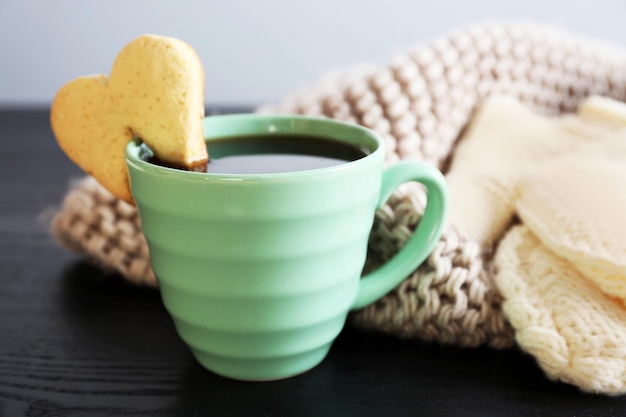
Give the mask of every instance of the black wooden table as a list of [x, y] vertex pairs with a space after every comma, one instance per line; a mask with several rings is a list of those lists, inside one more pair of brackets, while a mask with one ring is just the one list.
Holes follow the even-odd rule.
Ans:
[[59, 204], [71, 179], [82, 175], [57, 147], [49, 127], [47, 110], [0, 109], [0, 323], [0, 416], [303, 416], [615, 416], [626, 415], [626, 399], [582, 394], [575, 388], [547, 380], [532, 358], [515, 349], [498, 351], [485, 348], [465, 350], [396, 339], [345, 328], [322, 365], [301, 376], [277, 382], [245, 383], [219, 377], [201, 368], [176, 334], [171, 321], [163, 307], [157, 290], [133, 287], [114, 274], [108, 274], [57, 246], [48, 233], [45, 219], [49, 210]]

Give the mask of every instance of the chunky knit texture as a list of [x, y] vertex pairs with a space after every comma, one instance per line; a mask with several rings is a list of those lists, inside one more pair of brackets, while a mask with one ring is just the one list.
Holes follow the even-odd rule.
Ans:
[[[531, 24], [503, 24], [495, 23], [474, 26], [423, 44], [396, 58], [387, 67], [361, 66], [332, 73], [277, 105], [261, 108], [260, 112], [295, 113], [324, 116], [362, 124], [380, 133], [387, 143], [387, 164], [400, 159], [423, 160], [445, 171], [457, 140], [479, 104], [489, 95], [509, 93], [535, 112], [552, 115], [574, 110], [583, 97], [596, 93], [624, 100], [626, 96], [626, 51], [554, 28]], [[467, 231], [451, 223], [428, 260], [391, 293], [378, 302], [352, 315], [352, 324], [401, 336], [464, 346], [508, 347], [514, 342], [512, 329], [502, 313], [500, 296], [484, 260], [489, 259], [491, 248], [468, 236]], [[157, 285], [148, 267], [148, 257], [137, 216], [133, 208], [113, 200], [90, 179], [84, 179], [66, 197], [63, 207], [55, 219], [52, 231], [62, 242], [135, 282]], [[421, 218], [427, 195], [418, 185], [399, 190], [377, 214], [371, 237], [367, 268], [372, 269], [391, 256], [404, 244]], [[464, 210], [461, 202], [456, 209]]]
[[108, 270], [118, 272], [126, 279], [136, 284], [152, 286], [158, 285], [151, 267], [147, 243], [142, 233], [137, 208], [114, 196], [104, 188], [92, 177], [86, 177], [74, 184], [64, 200], [62, 210], [55, 216], [52, 226], [53, 232], [60, 244], [73, 251], [84, 254], [90, 259]]

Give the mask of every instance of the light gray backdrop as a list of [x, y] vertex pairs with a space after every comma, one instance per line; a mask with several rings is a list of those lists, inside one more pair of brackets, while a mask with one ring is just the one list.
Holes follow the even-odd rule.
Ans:
[[256, 104], [279, 99], [303, 84], [316, 79], [327, 70], [363, 62], [384, 64], [393, 56], [418, 43], [446, 33], [450, 29], [489, 19], [535, 20], [559, 25], [578, 32], [609, 40], [626, 46], [626, 0], [433, 0], [429, 1], [317, 0], [299, 1], [277, 0], [166, 1], [146, 0], [0, 0], [0, 105], [17, 104], [48, 104], [56, 91], [63, 83], [79, 75], [108, 72], [116, 54], [126, 43], [141, 33], [155, 33], [178, 37], [190, 43], [198, 52], [204, 64], [206, 76], [206, 102], [210, 104]]

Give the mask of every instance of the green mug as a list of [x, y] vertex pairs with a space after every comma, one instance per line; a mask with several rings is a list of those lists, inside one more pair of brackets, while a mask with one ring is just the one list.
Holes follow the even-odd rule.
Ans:
[[[206, 117], [204, 129], [209, 153], [212, 140], [263, 134], [312, 135], [356, 145], [368, 150], [369, 154], [357, 160], [331, 167], [294, 172], [262, 174], [218, 174], [183, 171], [150, 163], [151, 151], [137, 139], [127, 144], [126, 155], [132, 193], [136, 202], [165, 307], [171, 315], [178, 333], [204, 367], [220, 375], [241, 380], [276, 380], [303, 373], [321, 362], [343, 327], [350, 310], [364, 307], [388, 293], [424, 261], [440, 238], [447, 211], [447, 200], [444, 176], [433, 167], [417, 162], [401, 162], [383, 170], [384, 142], [375, 132], [360, 126], [327, 119], [301, 116], [241, 114]], [[375, 214], [399, 184], [416, 180], [427, 188], [428, 200], [424, 215], [415, 232], [401, 251], [375, 272], [360, 278], [366, 258], [368, 239]]]

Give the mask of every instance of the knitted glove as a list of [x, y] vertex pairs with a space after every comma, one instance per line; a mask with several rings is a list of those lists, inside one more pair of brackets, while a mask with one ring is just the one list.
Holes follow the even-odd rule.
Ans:
[[529, 170], [560, 155], [566, 155], [583, 145], [596, 140], [595, 127], [588, 127], [572, 114], [556, 118], [549, 118], [532, 112], [519, 101], [509, 96], [494, 96], [487, 100], [479, 110], [458, 147], [447, 176], [450, 199], [451, 221], [487, 249], [499, 241], [515, 215], [515, 185]]
[[502, 309], [516, 330], [516, 341], [522, 349], [534, 356], [549, 378], [573, 384], [585, 391], [610, 394], [626, 393], [626, 311], [621, 302], [606, 296], [593, 282], [585, 277], [568, 261], [552, 252], [524, 225], [518, 225], [509, 232], [499, 245], [495, 261], [498, 272], [496, 276], [496, 285], [505, 299]]
[[[626, 105], [611, 100], [595, 97], [585, 101], [577, 114], [553, 119], [533, 114], [512, 99], [494, 98], [483, 107], [456, 155], [450, 176], [450, 194], [463, 209], [453, 212], [452, 220], [470, 230], [475, 238], [487, 244], [495, 243], [504, 234], [495, 254], [496, 285], [504, 298], [503, 312], [516, 331], [516, 340], [520, 347], [533, 355], [549, 377], [574, 384], [586, 391], [616, 394], [626, 392], [626, 225], [623, 218], [626, 206]], [[523, 223], [506, 232], [516, 213]]]

